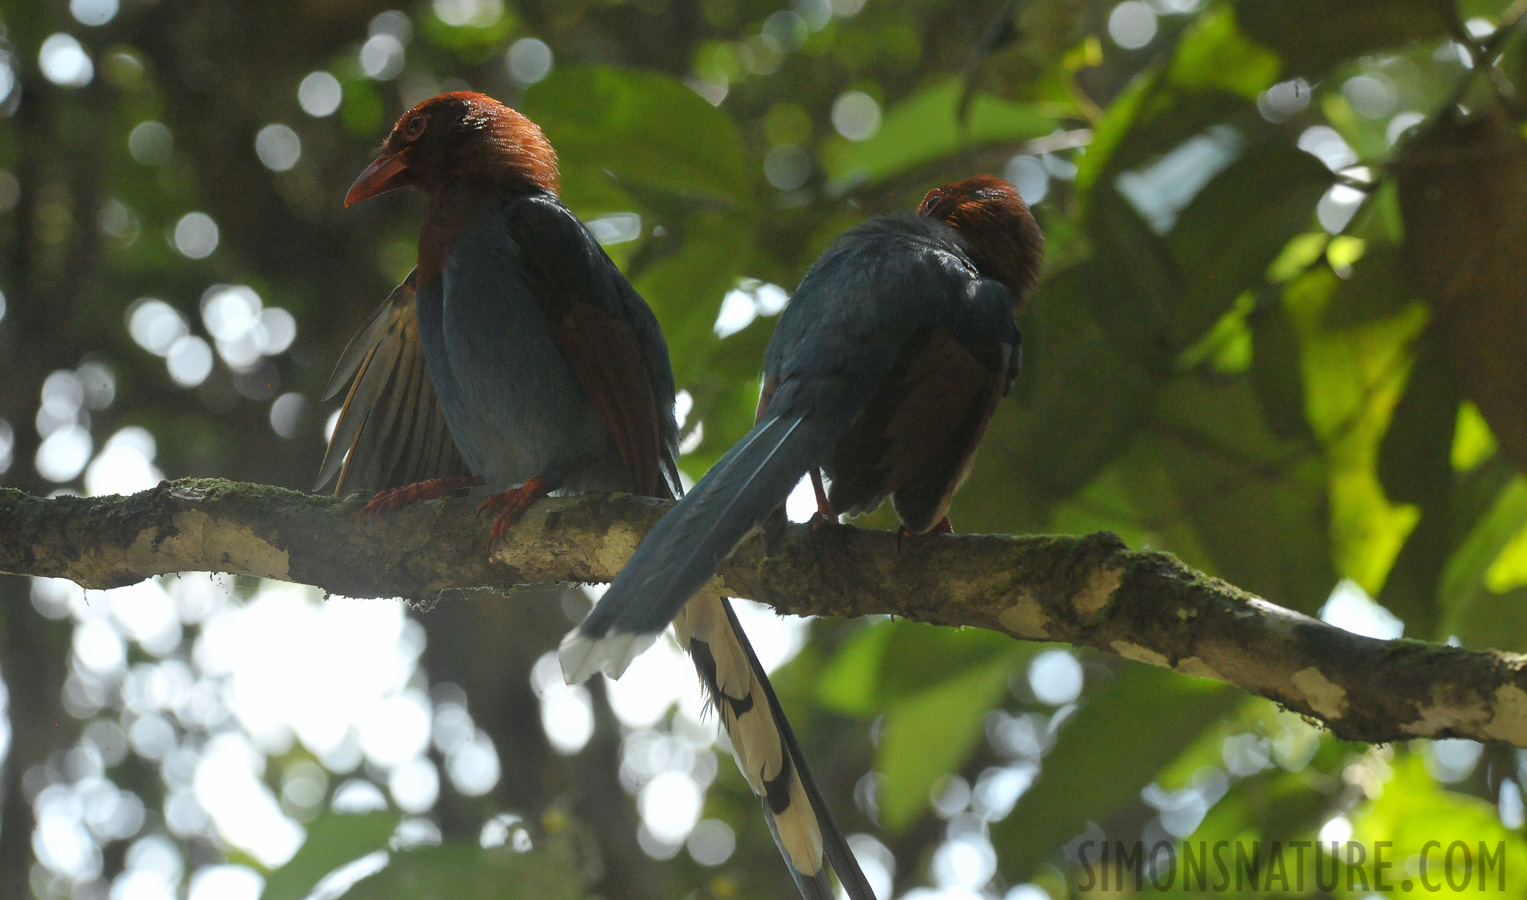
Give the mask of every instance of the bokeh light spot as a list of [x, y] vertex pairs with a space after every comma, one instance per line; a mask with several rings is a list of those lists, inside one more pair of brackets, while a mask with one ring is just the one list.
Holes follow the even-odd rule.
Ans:
[[1140, 0], [1126, 0], [1114, 8], [1109, 17], [1107, 26], [1110, 38], [1121, 48], [1131, 50], [1143, 48], [1153, 40], [1157, 32], [1157, 15], [1150, 5]]
[[877, 133], [881, 123], [881, 110], [877, 101], [868, 94], [858, 91], [848, 91], [837, 97], [832, 105], [831, 118], [835, 129], [847, 139], [855, 141], [866, 141]]
[[1378, 74], [1364, 74], [1349, 79], [1342, 85], [1342, 94], [1359, 114], [1370, 119], [1381, 118], [1390, 114], [1397, 104], [1398, 94], [1395, 84], [1386, 77]]
[[376, 80], [389, 80], [396, 77], [402, 71], [405, 60], [405, 53], [402, 43], [394, 35], [384, 33], [372, 35], [363, 45], [359, 53], [359, 59], [362, 69], [366, 76]]
[[91, 59], [77, 39], [67, 33], [56, 33], [43, 40], [39, 50], [39, 65], [45, 78], [54, 84], [64, 87], [82, 87], [90, 83], [94, 73]]
[[1075, 701], [1080, 694], [1083, 684], [1083, 671], [1073, 654], [1065, 650], [1054, 649], [1041, 652], [1031, 662], [1027, 671], [1030, 685], [1037, 699], [1052, 706], [1059, 706]]
[[173, 234], [173, 245], [181, 253], [191, 259], [204, 259], [216, 250], [219, 242], [219, 230], [215, 221], [207, 214], [200, 212], [193, 212], [185, 215], [176, 224]]
[[644, 823], [653, 836], [665, 844], [674, 845], [683, 843], [698, 822], [703, 798], [700, 788], [687, 772], [666, 771], [657, 775], [645, 784], [638, 795], [637, 804]]
[[1023, 201], [1031, 206], [1041, 202], [1047, 194], [1050, 176], [1042, 161], [1031, 155], [1017, 155], [1010, 160], [1004, 171], [1004, 178], [1014, 185]]
[[554, 63], [553, 53], [547, 44], [537, 38], [527, 37], [513, 42], [506, 54], [506, 65], [512, 79], [520, 86], [527, 86], [543, 80], [552, 70]]
[[197, 387], [210, 375], [213, 364], [213, 353], [211, 348], [203, 338], [191, 334], [175, 340], [170, 346], [166, 355], [167, 368], [172, 379], [178, 384], [184, 387]]
[[39, 475], [52, 482], [59, 483], [71, 481], [83, 471], [91, 456], [92, 442], [89, 431], [78, 425], [71, 425], [51, 432], [41, 443], [36, 453], [35, 466]]
[[315, 71], [306, 76], [299, 85], [298, 92], [299, 105], [307, 115], [319, 118], [326, 117], [333, 114], [339, 107], [343, 97], [342, 86], [336, 77], [326, 71]]
[[169, 160], [173, 149], [173, 136], [167, 126], [160, 122], [151, 120], [139, 123], [129, 134], [128, 143], [129, 152], [135, 161], [144, 165], [159, 165]]
[[283, 124], [275, 123], [264, 127], [256, 134], [255, 147], [257, 156], [266, 167], [276, 172], [285, 172], [294, 167], [301, 157], [302, 150], [300, 138], [293, 129]]
[[731, 827], [720, 819], [704, 819], [696, 824], [686, 840], [686, 847], [696, 862], [706, 866], [717, 866], [726, 862], [736, 849], [736, 837]]
[[166, 356], [171, 346], [180, 338], [189, 333], [189, 325], [180, 313], [164, 301], [153, 298], [141, 298], [129, 308], [127, 315], [129, 334], [138, 345], [158, 356]]
[[504, 13], [504, 0], [434, 0], [433, 9], [437, 17], [446, 24], [455, 27], [487, 27], [496, 24]]
[[198, 869], [191, 879], [188, 900], [258, 900], [265, 883], [263, 876], [251, 869], [241, 865], [224, 864], [208, 866]]
[[781, 191], [794, 191], [804, 186], [811, 174], [812, 166], [809, 154], [800, 147], [785, 146], [771, 148], [765, 157], [763, 166], [765, 177], [772, 186]]
[[115, 17], [119, 9], [118, 0], [70, 0], [70, 13], [81, 24], [94, 27], [105, 25]]

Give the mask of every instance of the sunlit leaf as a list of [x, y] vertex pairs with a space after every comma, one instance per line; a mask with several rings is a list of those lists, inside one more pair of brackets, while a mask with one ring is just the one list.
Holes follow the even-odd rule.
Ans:
[[1168, 71], [1168, 77], [1176, 85], [1192, 89], [1219, 89], [1253, 99], [1274, 82], [1282, 62], [1276, 56], [1248, 41], [1237, 31], [1234, 18], [1229, 9], [1214, 9], [1196, 21], [1182, 37]]
[[[1372, 847], [1384, 841], [1393, 865], [1388, 871], [1388, 884], [1401, 887], [1408, 882], [1416, 892], [1445, 890], [1449, 894], [1497, 895], [1520, 884], [1520, 874], [1527, 865], [1527, 844], [1519, 830], [1506, 829], [1493, 803], [1447, 789], [1428, 776], [1421, 755], [1412, 752], [1394, 762], [1394, 776], [1385, 784], [1381, 794], [1354, 816], [1355, 838]], [[1424, 877], [1405, 862], [1413, 856], [1424, 856], [1427, 871]], [[1448, 871], [1448, 852], [1453, 851], [1452, 871]], [[1472, 863], [1472, 871], [1464, 865], [1465, 858]], [[1370, 884], [1375, 873], [1369, 863]]]
[[265, 900], [299, 900], [309, 894], [317, 883], [328, 873], [377, 850], [385, 850], [400, 820], [400, 814], [392, 812], [376, 812], [360, 814], [326, 813], [308, 823], [306, 840], [295, 856], [282, 867], [269, 874], [261, 898]]

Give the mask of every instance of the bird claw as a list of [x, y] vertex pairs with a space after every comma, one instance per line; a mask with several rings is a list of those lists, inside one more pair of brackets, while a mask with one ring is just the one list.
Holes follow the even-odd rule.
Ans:
[[841, 523], [837, 516], [819, 510], [810, 517], [806, 524], [811, 532], [818, 532], [831, 527], [840, 525]]
[[535, 501], [550, 494], [551, 486], [545, 478], [533, 477], [518, 487], [505, 492], [493, 495], [484, 500], [477, 510], [479, 515], [491, 509], [503, 508], [493, 526], [490, 535], [490, 543], [495, 544], [500, 541], [504, 534], [517, 523]]
[[483, 479], [473, 476], [430, 479], [378, 492], [357, 516], [357, 524], [370, 515], [381, 516], [381, 514], [412, 503], [439, 498], [456, 490], [481, 485]]

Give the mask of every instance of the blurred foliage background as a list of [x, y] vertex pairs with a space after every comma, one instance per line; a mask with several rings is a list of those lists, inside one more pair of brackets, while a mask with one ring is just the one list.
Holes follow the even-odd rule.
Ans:
[[[928, 186], [987, 170], [1017, 183], [1048, 233], [1048, 279], [1022, 318], [1026, 365], [951, 516], [961, 532], [1117, 531], [1285, 605], [1363, 632], [1527, 651], [1527, 154], [1521, 0], [1123, 0], [435, 0], [396, 7], [373, 1], [4, 0], [0, 29], [0, 483], [34, 492], [131, 492], [167, 476], [212, 475], [310, 488], [334, 406], [321, 393], [343, 343], [411, 265], [420, 198], [397, 196], [344, 211], [342, 193], [401, 110], [441, 90], [472, 87], [507, 101], [540, 123], [562, 155], [564, 193], [659, 314], [681, 389], [686, 475], [697, 478], [749, 425], [771, 320], [810, 261], [844, 228], [872, 214], [909, 209]], [[320, 597], [294, 586], [191, 575], [88, 596], [68, 584], [0, 576], [0, 665], [6, 699], [0, 898], [227, 899], [346, 897], [782, 897], [794, 894], [757, 811], [671, 645], [648, 655], [623, 684], [561, 687], [549, 651], [589, 601], [581, 590], [447, 597], [428, 611]], [[1077, 856], [1084, 841], [1243, 841], [1340, 840], [1393, 841], [1398, 878], [1427, 840], [1503, 843], [1508, 877], [1527, 864], [1519, 752], [1461, 741], [1373, 747], [1340, 743], [1263, 700], [1109, 657], [900, 623], [783, 621], [753, 610], [747, 618], [818, 774], [881, 896], [1042, 900], [1098, 891]]]

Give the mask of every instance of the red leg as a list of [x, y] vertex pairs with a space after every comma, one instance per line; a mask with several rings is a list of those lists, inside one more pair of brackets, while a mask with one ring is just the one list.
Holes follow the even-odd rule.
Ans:
[[511, 490], [488, 497], [478, 508], [478, 514], [490, 509], [503, 508], [493, 526], [489, 541], [496, 543], [515, 524], [520, 520], [531, 505], [537, 500], [548, 495], [554, 487], [547, 479], [539, 476], [530, 479], [520, 486]]
[[377, 493], [358, 516], [357, 521], [363, 520], [367, 515], [377, 515], [412, 503], [439, 498], [454, 491], [484, 484], [483, 479], [475, 476], [454, 477], [430, 479]]
[[809, 474], [815, 494], [818, 510], [809, 523], [814, 530], [829, 524], [837, 524], [837, 517], [828, 500], [819, 468], [812, 468]]

